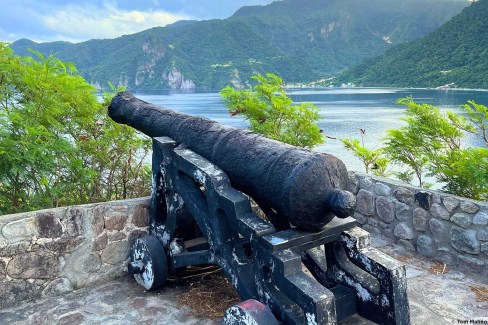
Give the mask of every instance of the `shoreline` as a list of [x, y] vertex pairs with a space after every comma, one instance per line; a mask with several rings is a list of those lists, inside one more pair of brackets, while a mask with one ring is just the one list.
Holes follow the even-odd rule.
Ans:
[[[374, 89], [397, 90], [431, 90], [447, 92], [450, 91], [465, 91], [488, 92], [488, 89], [476, 88], [433, 88], [411, 87], [355, 87], [351, 86], [345, 87], [336, 87], [301, 85], [291, 84], [287, 84], [282, 87], [286, 90], [307, 90], [305, 89], [321, 90], [358, 89]], [[206, 93], [217, 93], [221, 90], [216, 89], [212, 89], [198, 88], [192, 90], [180, 89], [163, 88], [161, 89], [128, 89], [131, 93], [136, 94], [156, 94], [160, 95], [181, 94]]]
[[368, 87], [361, 87], [349, 86], [345, 87], [337, 86], [332, 87], [324, 86], [300, 85], [292, 84], [288, 84], [283, 87], [285, 89], [396, 89], [419, 90], [428, 90], [451, 91], [473, 91], [488, 92], [488, 89], [478, 88], [459, 88], [455, 87], [449, 88], [440, 88], [418, 87], [372, 87], [374, 86]]

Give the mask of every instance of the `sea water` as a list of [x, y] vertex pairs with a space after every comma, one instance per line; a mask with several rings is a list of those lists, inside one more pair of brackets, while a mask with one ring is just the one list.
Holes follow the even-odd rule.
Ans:
[[[406, 108], [395, 103], [399, 98], [412, 97], [417, 103], [426, 103], [437, 106], [444, 112], [450, 110], [458, 113], [462, 112], [461, 106], [469, 100], [488, 106], [488, 92], [480, 90], [438, 89], [365, 88], [313, 88], [311, 89], [287, 89], [288, 96], [296, 103], [305, 102], [310, 102], [316, 105], [320, 110], [321, 120], [318, 124], [327, 138], [325, 144], [315, 147], [313, 150], [332, 154], [340, 158], [349, 170], [364, 171], [362, 164], [350, 151], [345, 150], [342, 143], [339, 139], [346, 138], [356, 138], [364, 142], [365, 146], [370, 149], [379, 148], [387, 130], [401, 127], [404, 123], [401, 119]], [[184, 92], [165, 90], [166, 91], [139, 92], [135, 94], [139, 98], [151, 103], [192, 115], [205, 117], [227, 125], [246, 128], [249, 124], [241, 115], [230, 116], [218, 92], [210, 91]], [[468, 136], [464, 141], [464, 146], [482, 146], [483, 142], [472, 136]], [[361, 129], [365, 131], [361, 137]]]

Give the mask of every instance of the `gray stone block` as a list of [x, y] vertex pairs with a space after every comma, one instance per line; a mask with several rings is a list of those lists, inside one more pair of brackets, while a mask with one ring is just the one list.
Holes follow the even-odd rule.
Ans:
[[119, 213], [113, 213], [105, 217], [105, 228], [108, 230], [121, 230], [125, 228], [126, 223], [129, 217], [125, 214]]
[[93, 242], [92, 247], [93, 251], [100, 251], [104, 249], [107, 246], [108, 242], [108, 236], [106, 232], [104, 232], [104, 233], [97, 237]]
[[379, 218], [384, 222], [389, 223], [394, 220], [395, 216], [395, 206], [391, 199], [384, 196], [381, 196], [376, 199], [376, 211]]
[[357, 212], [355, 212], [354, 215], [354, 217], [359, 224], [363, 225], [367, 222], [367, 218], [363, 215]]
[[454, 213], [450, 219], [452, 222], [464, 228], [468, 228], [472, 223], [472, 216], [465, 213]]
[[382, 222], [380, 220], [379, 225], [382, 229], [389, 230], [390, 230], [392, 225], [388, 223]]
[[449, 237], [451, 225], [449, 222], [444, 221], [436, 219], [430, 219], [429, 222], [429, 226], [432, 233], [434, 239], [436, 243], [439, 243], [448, 242], [450, 237]]
[[44, 290], [42, 291], [42, 295], [45, 296], [51, 296], [70, 292], [74, 290], [73, 286], [69, 279], [65, 278], [56, 278], [48, 284]]
[[414, 193], [410, 190], [406, 188], [402, 187], [399, 187], [394, 190], [394, 194], [397, 199], [401, 202], [409, 205], [413, 205], [414, 203]]
[[72, 252], [79, 248], [81, 246], [85, 239], [84, 237], [77, 237], [75, 238], [62, 238], [56, 239], [50, 242], [45, 245], [48, 249], [54, 252], [60, 252], [64, 253], [68, 252]]
[[348, 190], [352, 193], [356, 195], [358, 192], [360, 188], [359, 179], [357, 175], [353, 172], [349, 171], [351, 172], [348, 172], [349, 181], [348, 184]]
[[415, 231], [409, 226], [405, 223], [401, 222], [402, 223], [397, 224], [394, 229], [394, 234], [397, 238], [401, 239], [405, 239], [409, 240], [414, 238], [415, 236]]
[[426, 235], [420, 235], [417, 239], [417, 243], [416, 241], [417, 247], [417, 252], [422, 255], [429, 257], [435, 256], [434, 255], [436, 251], [434, 242], [431, 237], [430, 237]]
[[34, 223], [32, 219], [27, 217], [22, 219], [13, 221], [3, 226], [2, 231], [3, 236], [8, 239], [14, 239], [18, 240], [24, 237], [31, 237], [38, 234]]
[[396, 202], [395, 207], [395, 215], [398, 220], [402, 221], [406, 221], [411, 219], [412, 217], [412, 211], [410, 210], [410, 206], [404, 203], [398, 202]]
[[480, 229], [479, 231], [478, 229], [477, 235], [477, 239], [483, 241], [488, 241], [488, 229]]
[[84, 234], [85, 229], [84, 228], [85, 210], [80, 207], [71, 207], [66, 211], [66, 215], [64, 221], [66, 229], [67, 234], [72, 237], [76, 237]]
[[459, 200], [451, 196], [445, 196], [443, 199], [443, 203], [447, 211], [452, 212], [459, 204]]
[[73, 312], [71, 312], [64, 314], [60, 316], [57, 322], [57, 324], [62, 325], [79, 324], [83, 324], [85, 320], [85, 316], [81, 313], [77, 311]]
[[128, 237], [128, 241], [131, 242], [136, 239], [140, 238], [147, 235], [148, 234], [147, 231], [139, 230], [140, 229], [135, 229], [130, 232]]
[[39, 237], [44, 238], [55, 238], [60, 237], [63, 233], [62, 225], [59, 219], [55, 215], [52, 211], [47, 211], [45, 212], [41, 212], [37, 213], [36, 218], [36, 224], [39, 235]]
[[481, 252], [483, 252], [487, 254], [488, 254], [488, 242], [484, 242], [486, 243], [482, 243], [481, 246]]
[[127, 238], [127, 235], [125, 233], [118, 231], [120, 232], [113, 233], [115, 234], [110, 235], [109, 240], [111, 242], [113, 242], [123, 240]]
[[4, 246], [5, 247], [0, 247], [0, 256], [4, 257], [8, 257], [28, 252], [31, 245], [30, 241], [23, 240], [18, 242]]
[[408, 240], [401, 239], [397, 241], [397, 245], [402, 246], [405, 250], [415, 252], [416, 250], [414, 245]]
[[479, 209], [478, 204], [477, 206], [474, 202], [468, 201], [461, 201], [460, 206], [461, 210], [464, 212], [473, 214], [477, 212]]
[[372, 178], [367, 176], [365, 176], [359, 178], [360, 188], [363, 189], [368, 190], [372, 190], [375, 184]]
[[0, 261], [0, 281], [3, 281], [5, 279], [6, 275], [6, 267], [7, 265], [5, 261], [1, 260]]
[[414, 209], [413, 214], [412, 222], [415, 229], [419, 231], [426, 231], [428, 227], [428, 212], [423, 209], [419, 207], [419, 208]]
[[358, 193], [356, 199], [356, 208], [358, 212], [364, 215], [369, 216], [373, 216], [374, 214], [374, 198], [371, 192], [361, 189]]
[[121, 263], [128, 258], [129, 254], [130, 245], [128, 241], [119, 241], [112, 243], [108, 244], [106, 248], [103, 251], [102, 256], [102, 262], [107, 264], [116, 265]]
[[477, 225], [481, 225], [483, 226], [488, 225], [488, 214], [480, 211], [474, 216], [473, 220], [473, 224]]
[[432, 193], [432, 203], [438, 203], [438, 204], [442, 203], [442, 198], [440, 194], [436, 193]]
[[100, 255], [96, 252], [93, 252], [86, 256], [82, 259], [79, 259], [75, 264], [75, 268], [79, 270], [83, 270], [82, 274], [83, 273], [91, 274], [95, 272], [100, 269], [101, 265], [101, 259]]
[[476, 239], [476, 230], [467, 230], [457, 226], [453, 226], [451, 229], [451, 233], [450, 235], [451, 241], [451, 245], [459, 251], [461, 251], [472, 254], [480, 254], [480, 242]]
[[392, 191], [392, 190], [388, 185], [378, 182], [377, 182], [374, 187], [374, 191], [377, 195], [381, 196], [385, 196], [387, 197], [391, 195]]
[[144, 204], [140, 204], [135, 207], [134, 210], [132, 217], [132, 224], [137, 227], [147, 227], [149, 223], [149, 206], [148, 206]]
[[441, 204], [434, 203], [431, 207], [430, 211], [435, 218], [439, 218], [445, 220], [449, 220], [450, 216], [450, 214], [448, 210], [440, 205]]
[[103, 231], [105, 227], [104, 221], [104, 217], [108, 209], [105, 205], [97, 205], [93, 210], [93, 218], [91, 223], [92, 229], [95, 234], [96, 235], [100, 235]]
[[8, 264], [7, 269], [7, 273], [10, 277], [18, 279], [28, 279], [32, 278], [41, 279], [50, 279], [56, 276], [60, 271], [61, 267], [59, 258], [52, 253], [47, 251], [35, 251], [37, 252], [32, 252], [15, 256]]
[[371, 218], [368, 218], [367, 223], [367, 224], [372, 226], [374, 227], [378, 227], [379, 223], [379, 221], [375, 219]]

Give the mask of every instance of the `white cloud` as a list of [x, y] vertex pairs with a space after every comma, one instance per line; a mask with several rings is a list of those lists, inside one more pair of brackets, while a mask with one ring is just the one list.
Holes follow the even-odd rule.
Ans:
[[9, 33], [0, 27], [0, 42], [12, 42], [10, 41], [15, 40], [15, 34], [11, 33]]
[[131, 34], [158, 26], [164, 26], [179, 20], [190, 19], [190, 17], [180, 14], [175, 14], [158, 10], [146, 11], [134, 10], [130, 11], [119, 9], [114, 6], [105, 5], [103, 8], [91, 7], [69, 6], [52, 12], [42, 18], [44, 25], [58, 35], [60, 40], [78, 40], [82, 41], [87, 39], [114, 38], [126, 34]]

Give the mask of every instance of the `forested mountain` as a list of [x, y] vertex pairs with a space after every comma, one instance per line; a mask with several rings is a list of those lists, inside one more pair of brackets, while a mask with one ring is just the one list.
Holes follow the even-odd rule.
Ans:
[[242, 87], [252, 74], [270, 72], [280, 75], [288, 82], [306, 82], [324, 78], [359, 63], [364, 59], [379, 55], [393, 45], [418, 38], [434, 30], [462, 10], [469, 3], [461, 0], [284, 0], [274, 2], [266, 6], [243, 7], [228, 19], [201, 21], [183, 21], [164, 27], [153, 28], [136, 34], [123, 36], [115, 39], [95, 40], [74, 44], [63, 42], [37, 44], [27, 40], [16, 41], [11, 46], [17, 55], [29, 55], [27, 48], [32, 48], [46, 54], [54, 53], [63, 60], [75, 63], [82, 75], [93, 84], [104, 86], [109, 80], [117, 85], [124, 85], [131, 89], [194, 88], [194, 87], [218, 89], [228, 84]]
[[476, 88], [488, 88], [488, 0], [480, 0], [472, 4], [435, 31], [421, 39], [399, 45], [390, 49], [381, 57], [368, 60], [358, 66], [347, 71], [334, 80], [335, 83], [346, 83], [351, 82], [357, 85], [366, 86], [426, 87], [436, 87], [453, 84], [457, 87]]

